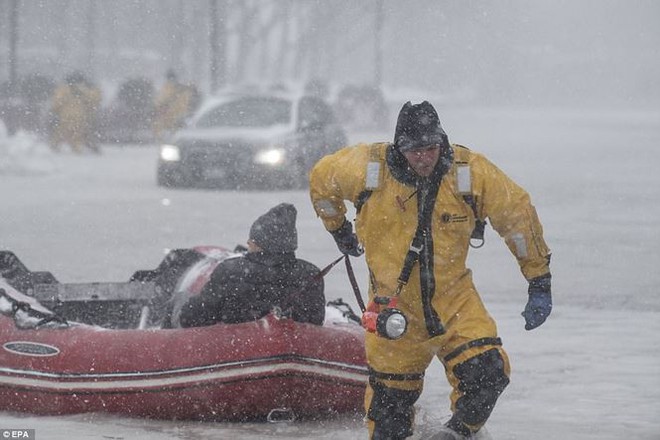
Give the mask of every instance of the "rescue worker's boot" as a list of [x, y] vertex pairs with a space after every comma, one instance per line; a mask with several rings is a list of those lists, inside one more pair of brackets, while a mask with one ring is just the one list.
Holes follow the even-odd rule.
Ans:
[[414, 404], [421, 394], [421, 390], [407, 390], [391, 388], [384, 385], [371, 376], [370, 381], [370, 385], [374, 392], [367, 413], [367, 417], [372, 424], [373, 428], [371, 435], [370, 440], [404, 440], [413, 434]]
[[428, 438], [428, 440], [463, 440], [468, 439], [471, 437], [460, 435], [455, 431], [446, 426], [442, 426], [438, 431]]
[[454, 415], [450, 420], [435, 433], [431, 436], [429, 440], [491, 440], [491, 437], [483, 427], [474, 432], [464, 424], [457, 419]]
[[470, 429], [460, 420], [454, 415], [445, 425], [445, 427], [458, 435], [463, 437], [468, 438], [472, 433]]

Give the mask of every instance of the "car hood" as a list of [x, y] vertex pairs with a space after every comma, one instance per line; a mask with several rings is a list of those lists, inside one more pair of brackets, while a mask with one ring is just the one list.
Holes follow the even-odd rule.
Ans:
[[222, 128], [200, 129], [188, 129], [180, 131], [173, 142], [183, 144], [195, 141], [218, 142], [239, 141], [245, 144], [251, 144], [256, 147], [284, 142], [295, 138], [295, 134], [290, 126], [276, 126], [265, 128]]

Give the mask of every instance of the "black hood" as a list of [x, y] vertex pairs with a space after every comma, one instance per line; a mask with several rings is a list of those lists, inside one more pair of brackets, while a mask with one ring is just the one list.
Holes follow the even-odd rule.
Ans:
[[395, 147], [400, 151], [408, 151], [433, 145], [449, 146], [448, 137], [442, 127], [437, 113], [433, 106], [427, 101], [413, 105], [408, 101], [403, 106], [398, 116], [394, 140]]

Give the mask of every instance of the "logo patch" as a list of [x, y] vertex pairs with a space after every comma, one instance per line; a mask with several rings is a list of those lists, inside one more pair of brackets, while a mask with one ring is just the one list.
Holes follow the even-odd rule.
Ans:
[[8, 342], [3, 345], [4, 349], [9, 352], [20, 355], [40, 357], [54, 356], [60, 353], [60, 350], [56, 347], [50, 345], [25, 341], [16, 341], [14, 342]]
[[442, 214], [441, 213], [440, 220], [444, 223], [458, 223], [467, 222], [468, 220], [468, 215], [452, 214], [446, 212]]

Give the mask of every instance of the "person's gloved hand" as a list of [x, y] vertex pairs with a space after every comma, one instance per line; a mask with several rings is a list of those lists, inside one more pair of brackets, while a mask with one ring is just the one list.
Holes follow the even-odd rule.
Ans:
[[530, 281], [528, 291], [529, 297], [524, 311], [521, 313], [526, 322], [525, 329], [530, 330], [537, 328], [544, 323], [551, 312], [552, 308], [551, 285], [551, 276], [550, 274], [535, 278]]
[[334, 231], [330, 231], [341, 253], [356, 257], [360, 256], [364, 251], [358, 241], [356, 234], [353, 233], [353, 227], [351, 222], [345, 219], [345, 220], [341, 227]]

